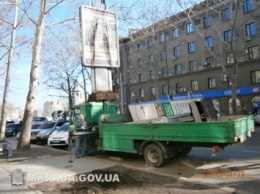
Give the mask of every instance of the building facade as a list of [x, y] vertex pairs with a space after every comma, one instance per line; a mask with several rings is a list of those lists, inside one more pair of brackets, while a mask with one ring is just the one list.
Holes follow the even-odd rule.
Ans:
[[120, 39], [120, 53], [121, 67], [113, 72], [114, 91], [119, 94], [118, 104], [121, 108], [121, 112], [126, 112], [128, 104], [133, 102], [171, 99], [175, 100], [189, 98], [208, 98], [212, 99], [216, 109], [221, 113], [226, 114], [230, 114], [233, 112], [231, 104], [231, 84], [237, 81], [237, 109], [242, 113], [253, 112], [260, 107], [260, 57], [259, 53], [260, 39], [260, 1], [254, 0], [207, 0], [195, 6], [132, 34], [127, 37]]
[[54, 111], [65, 110], [61, 102], [59, 101], [46, 101], [44, 104], [44, 111], [43, 116], [47, 117], [47, 118], [51, 119], [53, 115], [52, 114]]
[[75, 84], [75, 85], [72, 90], [72, 104], [74, 105], [79, 104], [85, 102], [85, 99], [84, 90], [78, 83], [77, 81]]

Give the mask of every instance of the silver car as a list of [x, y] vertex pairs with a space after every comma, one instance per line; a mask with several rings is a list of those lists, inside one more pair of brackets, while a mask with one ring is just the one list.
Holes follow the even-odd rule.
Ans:
[[57, 129], [62, 126], [65, 122], [66, 121], [49, 121], [51, 122], [46, 122], [40, 126], [37, 130], [34, 135], [35, 135], [35, 141], [38, 142], [44, 142], [46, 143], [48, 139], [50, 134]]

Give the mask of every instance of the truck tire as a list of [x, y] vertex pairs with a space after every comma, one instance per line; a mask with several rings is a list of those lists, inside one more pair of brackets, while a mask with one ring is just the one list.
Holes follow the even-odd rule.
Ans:
[[150, 144], [148, 144], [145, 148], [144, 153], [144, 157], [146, 164], [150, 165], [148, 166], [156, 167], [160, 167], [164, 162], [164, 157], [163, 152], [160, 147], [160, 146], [154, 143]]

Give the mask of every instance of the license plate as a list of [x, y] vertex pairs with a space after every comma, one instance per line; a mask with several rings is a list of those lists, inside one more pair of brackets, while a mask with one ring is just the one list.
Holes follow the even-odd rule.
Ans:
[[53, 143], [60, 143], [60, 140], [53, 140]]

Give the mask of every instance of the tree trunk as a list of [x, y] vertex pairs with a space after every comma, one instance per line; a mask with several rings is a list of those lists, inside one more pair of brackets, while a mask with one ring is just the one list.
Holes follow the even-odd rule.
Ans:
[[12, 31], [10, 45], [9, 53], [8, 58], [6, 74], [5, 84], [4, 88], [2, 105], [1, 116], [0, 128], [1, 130], [0, 137], [0, 141], [2, 141], [5, 139], [6, 123], [6, 109], [8, 93], [9, 86], [10, 80], [9, 75], [10, 69], [13, 59], [13, 53], [15, 41], [15, 36], [17, 25], [18, 10], [18, 6], [19, 0], [16, 1], [15, 16], [14, 21], [12, 27]]
[[68, 97], [69, 103], [69, 109], [71, 110], [73, 104], [72, 103], [72, 96], [71, 85], [70, 81], [71, 83], [70, 79], [70, 75], [69, 77], [68, 73], [66, 73], [67, 77], [67, 81], [68, 93], [69, 99]]
[[28, 150], [30, 149], [30, 145], [31, 129], [33, 117], [35, 98], [36, 100], [36, 91], [38, 83], [37, 79], [38, 77], [38, 69], [40, 64], [41, 58], [40, 59], [41, 50], [41, 46], [44, 29], [44, 23], [46, 0], [41, 0], [40, 7], [39, 19], [36, 28], [35, 38], [34, 42], [32, 54], [32, 60], [30, 76], [30, 80], [29, 89], [26, 102], [24, 115], [23, 122], [21, 129], [21, 133], [19, 139], [18, 138], [17, 150], [23, 151]]

